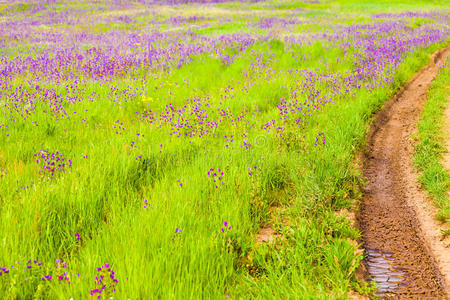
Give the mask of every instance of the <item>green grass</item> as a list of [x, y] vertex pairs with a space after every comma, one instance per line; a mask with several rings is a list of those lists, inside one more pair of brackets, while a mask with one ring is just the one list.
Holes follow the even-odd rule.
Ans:
[[[450, 188], [450, 172], [444, 168], [441, 162], [442, 153], [446, 152], [445, 145], [447, 137], [447, 133], [443, 132], [443, 125], [445, 121], [443, 117], [444, 110], [449, 104], [449, 89], [450, 71], [448, 66], [443, 68], [438, 76], [434, 81], [428, 92], [428, 101], [426, 102], [423, 114], [418, 125], [418, 137], [419, 141], [416, 147], [416, 152], [414, 156], [415, 162], [421, 173], [419, 180], [430, 195], [439, 211], [435, 218], [441, 221], [448, 224], [450, 217], [450, 200], [448, 196]], [[445, 234], [450, 234], [450, 229], [442, 233]]]

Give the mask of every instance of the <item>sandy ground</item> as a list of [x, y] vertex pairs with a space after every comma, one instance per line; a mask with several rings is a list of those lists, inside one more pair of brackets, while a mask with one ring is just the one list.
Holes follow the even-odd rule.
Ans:
[[377, 114], [369, 136], [369, 152], [363, 156], [363, 174], [368, 180], [360, 210], [359, 223], [363, 233], [362, 242], [368, 256], [365, 261], [368, 277], [378, 282], [380, 296], [387, 298], [418, 299], [441, 299], [450, 296], [450, 251], [441, 240], [440, 225], [434, 218], [435, 209], [421, 189], [417, 180], [418, 176], [414, 170], [412, 158], [414, 149], [411, 135], [416, 132], [418, 119], [422, 111], [428, 89], [438, 72], [437, 63], [450, 53], [450, 46], [433, 54], [431, 62], [414, 76], [397, 95], [388, 101], [383, 109]]

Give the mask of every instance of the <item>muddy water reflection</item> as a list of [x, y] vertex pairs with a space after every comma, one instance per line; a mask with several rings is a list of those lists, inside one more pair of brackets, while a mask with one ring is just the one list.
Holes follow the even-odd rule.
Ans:
[[378, 288], [377, 295], [385, 295], [396, 290], [401, 286], [406, 285], [406, 274], [398, 269], [395, 265], [394, 259], [392, 257], [392, 253], [388, 253], [384, 252], [374, 249], [367, 249], [367, 256], [366, 260], [367, 270], [370, 275], [371, 279], [375, 281]]

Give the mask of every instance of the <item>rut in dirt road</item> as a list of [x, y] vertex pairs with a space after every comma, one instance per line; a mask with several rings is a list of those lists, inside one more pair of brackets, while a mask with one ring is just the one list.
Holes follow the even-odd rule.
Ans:
[[412, 163], [412, 146], [411, 135], [414, 131], [429, 87], [438, 72], [437, 62], [448, 55], [450, 47], [448, 47], [433, 54], [431, 63], [420, 71], [403, 89], [397, 96], [389, 100], [384, 107], [377, 115], [369, 136], [369, 153], [364, 156], [363, 173], [368, 180], [360, 210], [360, 227], [363, 234], [362, 240], [367, 256], [365, 264], [370, 279], [376, 280], [379, 288], [377, 294], [387, 297], [423, 299], [424, 298], [444, 298], [446, 294], [445, 277], [440, 274], [444, 272], [440, 265], [440, 259], [431, 248], [424, 232], [422, 221], [415, 205], [416, 198], [426, 199], [417, 185]]

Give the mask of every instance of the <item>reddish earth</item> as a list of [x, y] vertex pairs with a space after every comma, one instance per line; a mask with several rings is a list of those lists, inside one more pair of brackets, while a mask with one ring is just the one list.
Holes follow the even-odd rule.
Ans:
[[417, 122], [426, 99], [427, 91], [438, 71], [437, 63], [449, 54], [450, 46], [433, 54], [431, 63], [418, 72], [403, 88], [398, 94], [387, 102], [385, 106], [376, 116], [369, 135], [369, 152], [363, 156], [363, 174], [368, 179], [360, 209], [359, 224], [363, 235], [362, 240], [367, 256], [365, 263], [368, 277], [377, 281], [379, 287], [378, 294], [386, 298], [419, 299], [430, 298], [445, 298], [450, 296], [450, 248], [447, 248], [441, 238], [439, 223], [434, 219], [434, 208], [421, 189], [412, 163], [413, 143], [411, 136], [416, 130]]

